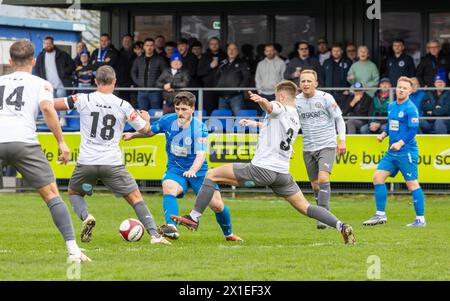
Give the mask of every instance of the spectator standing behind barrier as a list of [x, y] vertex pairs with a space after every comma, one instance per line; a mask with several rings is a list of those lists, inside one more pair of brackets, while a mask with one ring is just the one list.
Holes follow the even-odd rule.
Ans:
[[143, 45], [144, 43], [142, 41], [138, 41], [133, 44], [133, 51], [136, 57], [138, 57], [142, 56], [144, 52]]
[[172, 41], [168, 41], [165, 45], [164, 50], [164, 56], [163, 56], [168, 65], [170, 65], [170, 59], [173, 53], [177, 47], [177, 43], [176, 43]]
[[358, 58], [357, 57], [357, 51], [356, 47], [353, 43], [349, 43], [348, 45], [347, 43], [345, 50], [345, 54], [346, 58], [350, 59], [353, 62], [351, 63], [355, 63], [356, 62]]
[[317, 42], [317, 52], [316, 56], [319, 61], [320, 65], [323, 66], [324, 62], [331, 57], [331, 53], [329, 48], [328, 47], [328, 43], [326, 39], [324, 38], [320, 38]]
[[[214, 37], [209, 40], [208, 44], [208, 48], [200, 60], [198, 65], [197, 74], [202, 82], [203, 87], [215, 87], [217, 82], [216, 74], [218, 70], [219, 63], [226, 58], [226, 53], [220, 49], [220, 40]], [[218, 97], [219, 93], [214, 91], [205, 91], [203, 95], [203, 108], [206, 109], [208, 115], [210, 115], [212, 111], [218, 107]]]
[[[337, 44], [332, 46], [331, 53], [331, 57], [323, 62], [324, 78], [325, 87], [349, 87], [350, 85], [347, 80], [347, 75], [350, 68], [352, 64], [351, 60], [343, 56], [343, 50], [341, 45]], [[342, 111], [344, 111], [346, 107], [345, 100], [348, 94], [348, 91], [331, 91], [330, 93], [338, 103]]]
[[[131, 34], [125, 34], [122, 38], [122, 46], [118, 53], [117, 76], [117, 82], [116, 86], [119, 87], [130, 88], [133, 84], [131, 76], [131, 68], [136, 56], [133, 50], [133, 38]], [[131, 95], [130, 91], [118, 91], [119, 98], [124, 99], [130, 102], [134, 107], [135, 103], [131, 103], [130, 96]]]
[[[434, 81], [434, 86], [439, 90], [429, 91], [425, 97], [421, 105], [421, 108], [424, 112], [424, 117], [450, 117], [450, 91], [443, 90], [446, 85], [446, 80], [445, 73], [441, 72], [435, 76]], [[421, 133], [430, 134], [446, 134], [450, 128], [450, 120], [427, 120], [422, 118], [419, 120], [420, 130]]]
[[[361, 116], [365, 117], [369, 116], [369, 110], [372, 102], [372, 98], [365, 92], [362, 83], [357, 82], [352, 85], [353, 93], [349, 97], [349, 103], [347, 109], [344, 111], [343, 116]], [[356, 119], [349, 119], [346, 121], [347, 133], [350, 134], [357, 134], [361, 127], [368, 123], [367, 119], [362, 120]]]
[[[162, 57], [154, 52], [155, 47], [154, 40], [149, 38], [144, 41], [144, 55], [135, 59], [131, 70], [131, 74], [133, 81], [137, 87], [144, 88], [155, 88], [157, 80], [164, 70], [169, 67], [163, 57]], [[162, 98], [161, 91], [138, 91], [137, 101], [139, 109], [148, 111], [150, 109], [161, 109], [162, 105]]]
[[410, 78], [413, 84], [412, 87], [413, 90], [411, 91], [413, 92], [409, 97], [411, 101], [415, 104], [418, 110], [419, 114], [419, 116], [422, 116], [423, 114], [423, 110], [422, 112], [421, 105], [423, 100], [426, 95], [426, 94], [423, 90], [419, 90], [420, 86], [420, 84], [417, 78], [415, 77], [411, 77], [413, 78]]
[[361, 134], [378, 134], [382, 133], [385, 129], [387, 121], [386, 119], [377, 119], [376, 117], [388, 116], [388, 107], [390, 102], [393, 102], [390, 98], [390, 89], [392, 85], [389, 78], [385, 77], [380, 80], [379, 87], [380, 89], [376, 92], [370, 107], [368, 115], [373, 117], [373, 119], [369, 121], [369, 123], [362, 126], [360, 129]]
[[260, 96], [270, 101], [275, 100], [275, 86], [283, 80], [283, 76], [286, 68], [286, 63], [276, 55], [276, 51], [273, 44], [266, 44], [264, 51], [265, 58], [259, 62], [256, 69], [255, 80], [256, 87]]
[[[79, 54], [80, 64], [75, 67], [74, 75], [75, 81], [75, 86], [79, 88], [89, 88], [93, 86], [94, 81], [94, 77], [92, 67], [89, 63], [90, 60], [88, 50], [84, 50]], [[90, 93], [95, 91], [89, 90], [78, 90], [77, 93]]]
[[416, 76], [423, 87], [432, 87], [434, 84], [434, 77], [439, 73], [445, 73], [445, 78], [446, 82], [448, 79], [450, 68], [450, 60], [441, 50], [441, 45], [439, 41], [435, 40], [431, 40], [426, 44], [427, 51], [427, 55], [422, 58], [417, 68]]
[[[177, 49], [179, 53], [182, 57], [182, 66], [183, 70], [187, 71], [190, 79], [188, 85], [185, 87], [197, 87], [201, 86], [200, 81], [197, 76], [197, 70], [199, 61], [197, 57], [189, 51], [189, 45], [187, 39], [180, 39], [177, 45]], [[195, 94], [197, 92], [191, 91]], [[171, 57], [171, 61], [174, 59]]]
[[[217, 87], [248, 87], [251, 80], [250, 70], [248, 64], [242, 59], [238, 57], [239, 53], [238, 46], [234, 43], [229, 43], [227, 49], [227, 58], [220, 62], [217, 74]], [[243, 107], [244, 101], [243, 92], [237, 90], [233, 91], [219, 91], [219, 109], [231, 109], [235, 116]]]
[[94, 50], [91, 56], [91, 62], [90, 62], [92, 66], [94, 71], [95, 71], [100, 67], [104, 65], [108, 65], [114, 68], [117, 74], [118, 51], [115, 48], [111, 43], [110, 36], [105, 33], [100, 36], [100, 47]]
[[415, 76], [415, 66], [412, 57], [404, 53], [405, 46], [403, 39], [395, 39], [392, 45], [393, 55], [389, 56], [386, 61], [384, 77], [388, 77], [392, 84], [396, 85], [398, 78], [402, 76], [411, 77]]
[[78, 41], [76, 45], [76, 56], [73, 60], [76, 67], [77, 66], [81, 64], [80, 57], [81, 52], [84, 50], [88, 52], [89, 55], [89, 52], [85, 43], [81, 41]]
[[67, 93], [64, 87], [73, 87], [73, 80], [72, 76], [75, 68], [75, 64], [70, 55], [55, 46], [53, 37], [48, 36], [44, 40], [44, 48], [38, 56], [36, 62], [35, 69], [36, 75], [50, 82], [54, 89], [54, 97], [65, 97]]
[[163, 35], [159, 35], [155, 37], [155, 53], [162, 56], [165, 56], [165, 52], [166, 40], [164, 36]]
[[[377, 66], [373, 62], [369, 60], [369, 51], [367, 46], [358, 46], [358, 61], [353, 64], [348, 72], [347, 80], [352, 84], [356, 82], [360, 82], [366, 88], [372, 88], [378, 86], [379, 79], [379, 72]], [[375, 90], [369, 90], [366, 92], [371, 98], [375, 94]]]
[[[38, 56], [35, 65], [35, 73], [37, 76], [47, 80], [52, 84], [55, 98], [66, 97], [68, 92], [63, 87], [73, 87], [73, 73], [75, 68], [75, 64], [70, 55], [55, 46], [53, 37], [47, 36], [44, 40], [44, 48]], [[60, 112], [61, 117], [60, 122], [62, 127], [66, 125], [65, 112]]]
[[158, 79], [156, 83], [157, 87], [164, 89], [162, 94], [164, 99], [163, 106], [163, 114], [171, 113], [175, 112], [173, 101], [174, 97], [180, 91], [176, 91], [176, 90], [187, 87], [189, 83], [190, 79], [188, 71], [183, 69], [183, 60], [182, 56], [176, 48], [171, 57], [170, 68], [164, 70]]
[[319, 62], [316, 57], [310, 56], [309, 45], [306, 41], [302, 41], [298, 43], [297, 51], [298, 55], [291, 59], [288, 64], [284, 74], [284, 78], [292, 81], [297, 84], [299, 83], [299, 78], [301, 70], [306, 69], [312, 69], [317, 72], [318, 76], [319, 85], [323, 86], [323, 72]]
[[194, 41], [191, 48], [191, 53], [195, 55], [196, 56], [198, 60], [200, 60], [203, 54], [203, 47], [201, 42], [199, 41]]

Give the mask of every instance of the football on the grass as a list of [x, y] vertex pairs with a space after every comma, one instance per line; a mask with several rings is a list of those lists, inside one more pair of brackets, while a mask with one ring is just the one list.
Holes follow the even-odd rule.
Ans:
[[119, 232], [123, 240], [131, 242], [135, 242], [140, 240], [144, 234], [144, 227], [140, 221], [135, 219], [130, 218], [125, 220], [120, 224]]

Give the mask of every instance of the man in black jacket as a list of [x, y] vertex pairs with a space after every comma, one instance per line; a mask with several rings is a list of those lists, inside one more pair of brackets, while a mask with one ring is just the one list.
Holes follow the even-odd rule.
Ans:
[[35, 74], [51, 83], [54, 89], [54, 97], [60, 98], [67, 95], [66, 91], [63, 87], [73, 87], [73, 78], [72, 76], [75, 68], [75, 64], [70, 55], [55, 46], [53, 37], [47, 36], [44, 40], [44, 47], [37, 59], [35, 67]]
[[[136, 56], [133, 50], [133, 37], [129, 34], [125, 34], [122, 38], [122, 48], [119, 50], [117, 68], [117, 87], [121, 87], [128, 88], [132, 86], [131, 69], [133, 63]], [[118, 94], [120, 98], [130, 101], [130, 91], [119, 91]]]
[[[144, 55], [137, 58], [133, 63], [131, 71], [131, 74], [133, 81], [137, 87], [152, 88], [156, 88], [156, 81], [164, 70], [168, 68], [168, 66], [164, 58], [155, 53], [155, 44], [153, 39], [149, 38], [144, 41]], [[162, 109], [162, 98], [161, 91], [139, 91], [137, 99], [139, 110]]]
[[[251, 75], [249, 66], [244, 60], [238, 57], [239, 53], [238, 46], [234, 43], [230, 43], [227, 48], [227, 58], [220, 62], [219, 68], [217, 74], [217, 87], [248, 87], [251, 81]], [[237, 91], [223, 91], [219, 92], [219, 109], [231, 109], [234, 115], [235, 115], [242, 109], [244, 102], [243, 91], [235, 90]]]
[[[347, 109], [343, 112], [343, 116], [361, 116], [365, 117], [369, 116], [369, 111], [373, 100], [364, 90], [362, 83], [356, 81], [352, 86], [354, 93], [349, 95], [348, 104]], [[356, 134], [360, 131], [361, 127], [368, 123], [367, 119], [362, 120], [358, 119], [348, 119], [346, 122], [347, 134]]]
[[[202, 83], [203, 87], [216, 87], [216, 74], [219, 66], [219, 62], [226, 58], [226, 54], [220, 48], [220, 40], [214, 37], [209, 40], [208, 45], [208, 50], [204, 54], [200, 60], [198, 66], [197, 71], [197, 75], [200, 79]], [[211, 91], [205, 91], [203, 99], [203, 108], [206, 109], [208, 115], [210, 115], [213, 110], [217, 109], [218, 99], [218, 93]]]
[[[352, 64], [352, 61], [344, 56], [342, 45], [336, 44], [331, 47], [331, 57], [325, 60], [323, 64], [324, 76], [325, 87], [339, 87], [341, 88], [350, 86], [347, 80], [347, 75], [350, 68]], [[338, 103], [342, 111], [346, 110], [345, 109], [345, 103], [346, 95], [348, 95], [348, 91], [331, 91], [331, 94], [335, 99]]]
[[299, 76], [302, 69], [312, 69], [316, 71], [318, 76], [319, 85], [322, 86], [324, 82], [323, 77], [323, 70], [317, 58], [310, 56], [309, 45], [307, 41], [302, 41], [298, 43], [297, 53], [298, 51], [298, 56], [295, 56], [288, 64], [285, 71], [284, 76], [285, 79], [290, 80], [297, 84], [299, 83]]
[[384, 77], [388, 77], [393, 85], [396, 86], [398, 78], [402, 76], [414, 77], [415, 73], [415, 66], [412, 57], [404, 53], [405, 46], [403, 39], [395, 39], [392, 45], [393, 55], [388, 57], [385, 67], [385, 72]]
[[197, 57], [189, 51], [189, 47], [188, 40], [183, 38], [178, 41], [177, 48], [182, 57], [183, 66], [182, 69], [188, 72], [190, 79], [190, 80], [187, 87], [198, 87], [200, 86], [200, 82], [197, 76], [197, 72], [198, 64], [199, 61]]
[[95, 71], [100, 67], [104, 65], [108, 65], [114, 68], [117, 74], [118, 72], [117, 68], [118, 56], [118, 52], [115, 47], [111, 44], [110, 37], [108, 34], [105, 33], [100, 36], [100, 48], [95, 49], [91, 56], [91, 62], [90, 62], [92, 66], [94, 71]]
[[420, 63], [417, 68], [416, 76], [418, 79], [422, 87], [433, 87], [434, 83], [434, 78], [436, 74], [445, 72], [445, 76], [447, 77], [450, 70], [450, 59], [443, 54], [441, 50], [441, 45], [439, 41], [435, 40], [432, 40], [426, 44], [428, 54], [422, 58]]

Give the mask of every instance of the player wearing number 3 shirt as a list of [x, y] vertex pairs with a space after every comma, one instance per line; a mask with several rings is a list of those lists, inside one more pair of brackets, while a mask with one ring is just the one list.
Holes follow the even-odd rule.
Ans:
[[181, 216], [171, 216], [174, 221], [187, 227], [192, 230], [198, 229], [199, 220], [214, 194], [216, 184], [222, 183], [229, 185], [249, 187], [258, 186], [268, 186], [278, 195], [285, 198], [296, 210], [303, 214], [320, 221], [340, 231], [346, 244], [355, 244], [355, 239], [352, 227], [339, 221], [332, 213], [321, 207], [309, 204], [289, 172], [290, 158], [292, 153], [295, 140], [300, 129], [300, 122], [295, 103], [295, 98], [298, 87], [290, 81], [282, 81], [275, 88], [276, 101], [270, 102], [266, 99], [256, 94], [249, 92], [251, 100], [259, 104], [266, 113], [263, 123], [258, 123], [247, 120], [240, 121], [242, 126], [248, 125], [261, 127], [256, 153], [250, 164], [239, 163], [229, 164], [208, 170], [202, 186], [196, 198], [195, 206], [189, 215]]
[[59, 110], [76, 109], [80, 114], [81, 136], [81, 143], [80, 152], [76, 167], [69, 182], [69, 190], [70, 200], [75, 212], [82, 221], [81, 242], [90, 242], [96, 221], [89, 212], [83, 196], [92, 194], [92, 190], [99, 179], [104, 185], [118, 197], [124, 197], [134, 209], [138, 217], [150, 235], [152, 244], [171, 244], [159, 234], [154, 220], [142, 197], [136, 182], [131, 176], [123, 164], [122, 155], [119, 145], [126, 121], [136, 130], [141, 133], [149, 132], [149, 115], [145, 112], [136, 112], [129, 103], [113, 95], [116, 78], [114, 70], [109, 66], [102, 66], [97, 71], [96, 79], [97, 91], [89, 94], [80, 94], [61, 99], [55, 99], [55, 108]]

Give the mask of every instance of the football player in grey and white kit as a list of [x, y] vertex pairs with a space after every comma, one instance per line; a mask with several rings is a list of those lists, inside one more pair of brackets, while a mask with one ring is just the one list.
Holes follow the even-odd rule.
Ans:
[[238, 163], [228, 164], [208, 170], [202, 186], [196, 198], [195, 206], [189, 215], [181, 216], [171, 216], [172, 220], [187, 227], [192, 230], [196, 230], [201, 216], [211, 200], [215, 190], [215, 186], [220, 183], [237, 186], [269, 186], [273, 192], [286, 200], [300, 213], [324, 223], [329, 226], [337, 229], [342, 235], [346, 244], [355, 244], [355, 239], [352, 227], [339, 221], [332, 213], [321, 207], [309, 204], [291, 175], [289, 170], [291, 157], [294, 143], [300, 128], [299, 118], [295, 105], [295, 96], [297, 92], [297, 85], [290, 81], [282, 81], [275, 88], [276, 101], [269, 102], [268, 100], [250, 92], [250, 99], [258, 104], [267, 114], [262, 123], [251, 122], [247, 120], [241, 121], [241, 125], [256, 125], [261, 127], [255, 155], [250, 163]]
[[117, 97], [113, 94], [116, 81], [116, 75], [114, 69], [109, 66], [103, 66], [97, 69], [96, 77], [97, 91], [89, 94], [80, 94], [63, 98], [55, 99], [55, 108], [59, 110], [75, 109], [80, 113], [81, 135], [81, 141], [80, 152], [76, 167], [69, 182], [69, 189], [70, 201], [78, 217], [83, 221], [81, 235], [82, 242], [90, 242], [93, 229], [96, 223], [95, 219], [88, 211], [84, 196], [92, 194], [92, 189], [99, 179], [118, 197], [123, 197], [133, 208], [138, 217], [151, 237], [150, 244], [171, 244], [159, 234], [154, 219], [144, 201], [137, 184], [125, 167], [119, 145], [126, 121], [136, 130], [141, 133], [149, 132], [149, 122], [150, 118], [147, 112], [136, 112], [129, 103]]
[[[296, 104], [300, 119], [303, 141], [303, 156], [309, 179], [314, 192], [314, 196], [318, 205], [329, 210], [329, 203], [331, 190], [330, 183], [330, 177], [336, 154], [344, 154], [346, 150], [345, 135], [346, 130], [345, 125], [340, 108], [332, 96], [328, 93], [316, 89], [317, 85], [317, 73], [313, 70], [306, 69], [301, 72], [300, 79], [300, 90], [303, 92], [296, 96]], [[318, 229], [324, 229], [328, 226], [318, 221], [317, 226]], [[336, 145], [336, 126], [339, 134], [339, 143]]]
[[[58, 160], [65, 164], [69, 161], [70, 151], [65, 142], [57, 114], [54, 108], [53, 87], [49, 82], [31, 74], [35, 62], [34, 55], [34, 45], [30, 41], [22, 40], [14, 42], [10, 48], [10, 64], [14, 72], [0, 77], [0, 171], [3, 165], [13, 165], [30, 185], [37, 190], [48, 207], [55, 224], [65, 240], [69, 255], [68, 262], [80, 262], [91, 261], [88, 257], [84, 255], [76, 243], [72, 221], [67, 207], [59, 193], [54, 174], [48, 161], [45, 156], [37, 137], [36, 128], [36, 121], [39, 111], [41, 111], [45, 121], [58, 142], [59, 155]], [[0, 173], [0, 188], [2, 185]], [[47, 255], [41, 254], [42, 258]]]

